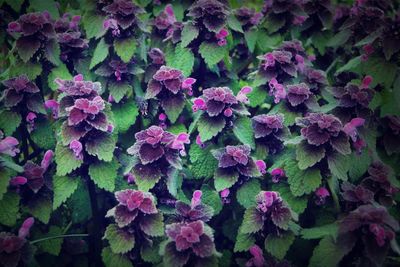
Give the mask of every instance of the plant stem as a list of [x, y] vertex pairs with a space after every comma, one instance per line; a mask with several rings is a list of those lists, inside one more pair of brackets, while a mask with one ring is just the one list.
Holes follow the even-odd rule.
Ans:
[[333, 177], [329, 177], [327, 180], [328, 185], [330, 189], [332, 197], [334, 204], [335, 211], [337, 214], [340, 213], [340, 206], [338, 196], [337, 196], [335, 188], [334, 183]]
[[77, 237], [85, 237], [90, 236], [87, 234], [67, 234], [63, 235], [59, 235], [48, 237], [37, 239], [33, 241], [30, 242], [30, 244], [33, 244], [48, 240], [60, 238]]

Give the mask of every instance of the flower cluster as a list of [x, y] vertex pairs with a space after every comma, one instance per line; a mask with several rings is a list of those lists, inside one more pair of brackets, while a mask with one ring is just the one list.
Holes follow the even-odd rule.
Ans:
[[368, 88], [373, 79], [369, 76], [366, 76], [363, 80], [361, 85], [357, 85], [352, 83], [348, 83], [345, 87], [336, 87], [332, 88], [332, 92], [335, 97], [339, 100], [339, 106], [345, 108], [367, 108], [372, 99], [374, 95], [374, 91]]
[[176, 220], [179, 222], [191, 222], [199, 220], [205, 222], [209, 221], [213, 214], [213, 209], [209, 206], [202, 203], [201, 199], [202, 195], [202, 191], [196, 190], [193, 194], [192, 200], [190, 205], [185, 203], [181, 201], [177, 201], [175, 204], [176, 214]]
[[183, 26], [182, 22], [177, 21], [171, 4], [168, 4], [162, 12], [155, 18], [153, 23], [157, 30], [161, 32], [165, 37], [165, 41], [170, 39], [173, 43], [176, 43], [181, 40], [181, 32], [183, 28]]
[[283, 124], [283, 116], [278, 114], [279, 115], [272, 115], [260, 114], [262, 115], [257, 115], [252, 118], [252, 125], [254, 132], [255, 137], [257, 141], [257, 145], [262, 146], [266, 146], [271, 154], [273, 154], [279, 151], [284, 147], [282, 143], [285, 137], [287, 136], [288, 130]]
[[270, 191], [261, 191], [256, 197], [256, 208], [263, 220], [271, 220], [275, 226], [286, 230], [288, 223], [292, 218], [291, 211], [283, 201], [278, 192]]
[[244, 30], [247, 30], [254, 26], [258, 25], [260, 22], [262, 18], [262, 13], [260, 12], [256, 12], [254, 8], [242, 7], [236, 10], [235, 11], [235, 15], [241, 24]]
[[189, 10], [188, 16], [192, 17], [195, 25], [201, 29], [205, 28], [210, 32], [218, 33], [224, 26], [226, 22], [229, 12], [226, 5], [222, 1], [204, 0], [198, 0], [191, 5], [188, 10]]
[[302, 1], [278, 0], [271, 1], [265, 1], [263, 9], [263, 12], [267, 19], [272, 21], [277, 20], [284, 18], [283, 22], [278, 29], [283, 30], [295, 25], [299, 25], [303, 24], [308, 17], [307, 13], [303, 10]]
[[3, 137], [3, 134], [0, 130], [0, 138], [3, 138], [0, 141], [0, 154], [3, 154], [8, 155], [12, 157], [15, 157], [20, 151], [17, 147], [19, 144], [18, 140], [15, 138], [11, 136], [8, 136], [4, 138]]

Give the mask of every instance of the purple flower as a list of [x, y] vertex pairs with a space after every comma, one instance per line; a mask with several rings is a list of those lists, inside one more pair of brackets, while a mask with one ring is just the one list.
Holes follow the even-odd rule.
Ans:
[[205, 146], [205, 145], [201, 140], [201, 139], [200, 135], [197, 135], [196, 138], [196, 144], [202, 148], [206, 147]]
[[52, 113], [52, 115], [54, 119], [58, 119], [58, 115], [59, 103], [55, 100], [47, 100], [46, 99], [45, 104], [44, 103], [46, 109], [50, 109]]
[[26, 239], [7, 232], [0, 232], [0, 264], [4, 266], [17, 266], [22, 259], [22, 257], [27, 256], [23, 250], [26, 246], [27, 242]]
[[218, 41], [218, 45], [221, 46], [225, 46], [227, 43], [226, 38], [229, 34], [228, 30], [226, 28], [222, 28], [219, 32], [215, 34], [215, 38], [216, 37]]
[[29, 217], [24, 221], [19, 230], [18, 237], [23, 239], [29, 236], [30, 230], [33, 225], [35, 221], [36, 220], [32, 217]]
[[272, 78], [269, 82], [268, 84], [270, 89], [269, 92], [270, 96], [274, 96], [274, 103], [279, 103], [282, 99], [286, 99], [287, 95], [286, 91], [283, 85], [279, 83], [278, 82], [275, 78]]
[[255, 163], [257, 167], [261, 174], [266, 174], [266, 163], [262, 160], [256, 160]]
[[[124, 31], [130, 28], [135, 28], [139, 22], [138, 15], [144, 12], [142, 8], [138, 6], [131, 1], [127, 0], [114, 0], [109, 4], [102, 9], [107, 15], [110, 20], [110, 26], [114, 26], [112, 28], [110, 27], [113, 31], [113, 36], [119, 36], [119, 28]], [[113, 20], [111, 23], [111, 19]]]
[[247, 104], [249, 103], [249, 98], [248, 100], [247, 94], [251, 93], [253, 91], [252, 87], [248, 86], [244, 86], [239, 92], [236, 97], [236, 98], [239, 102]]
[[189, 7], [189, 11], [188, 16], [193, 18], [195, 25], [204, 26], [208, 31], [217, 33], [223, 28], [226, 22], [229, 13], [228, 8], [225, 4], [219, 1], [209, 0], [200, 0], [195, 2]]
[[358, 138], [357, 126], [358, 127], [360, 127], [364, 125], [365, 121], [365, 119], [361, 118], [353, 118], [352, 120], [344, 125], [343, 130], [352, 140], [354, 142], [356, 142]]
[[363, 86], [354, 85], [356, 84], [349, 83], [344, 87], [333, 87], [333, 94], [335, 98], [339, 99], [339, 104], [341, 107], [348, 108], [359, 106], [364, 108], [368, 108], [368, 106], [372, 99], [374, 94], [374, 91], [366, 87], [367, 83], [369, 86], [368, 77]]
[[276, 168], [271, 171], [272, 181], [273, 183], [277, 183], [279, 182], [281, 178], [285, 177], [286, 175], [283, 169], [279, 168]]
[[329, 191], [324, 187], [319, 187], [315, 192], [315, 194], [317, 198], [315, 202], [318, 205], [323, 205], [325, 202], [327, 197], [331, 196], [330, 195]]
[[69, 147], [73, 152], [74, 154], [77, 159], [83, 159], [83, 152], [82, 154], [83, 147], [81, 142], [77, 140], [72, 140], [69, 145]]
[[186, 89], [189, 96], [193, 95], [192, 86], [196, 81], [196, 79], [192, 78], [188, 77], [190, 78], [186, 78], [182, 83], [182, 89]]
[[246, 267], [264, 267], [266, 263], [264, 258], [262, 249], [258, 246], [256, 245], [252, 245], [254, 246], [250, 247], [249, 251], [252, 256], [252, 258], [246, 262]]
[[374, 193], [365, 187], [366, 186], [358, 185], [356, 186], [348, 182], [344, 182], [342, 185], [342, 195], [344, 199], [344, 200], [355, 203], [362, 203], [364, 204], [369, 203], [374, 200], [373, 199], [374, 197]]
[[3, 93], [4, 101], [4, 105], [7, 107], [14, 107], [23, 102], [23, 100], [27, 103], [23, 105], [25, 106], [30, 110], [36, 112], [40, 111], [43, 106], [43, 101], [39, 93], [40, 91], [38, 87], [34, 83], [30, 81], [26, 75], [20, 75], [22, 76], [15, 77], [5, 81], [3, 81], [3, 84], [6, 88]]
[[280, 132], [283, 128], [284, 127], [283, 122], [283, 116], [281, 115], [267, 115], [263, 114], [261, 115], [257, 115], [252, 118], [252, 125], [254, 130], [255, 136], [255, 138], [260, 138], [272, 135], [273, 136], [279, 137]]
[[12, 157], [17, 156], [15, 155], [21, 151], [17, 148], [16, 147], [19, 143], [17, 139], [13, 137], [5, 137], [4, 139], [0, 141], [0, 153], [4, 154], [9, 155]]
[[192, 108], [193, 112], [197, 112], [199, 110], [205, 110], [207, 109], [206, 102], [201, 98], [197, 98], [193, 100], [193, 104]]
[[16, 186], [17, 188], [17, 186], [26, 184], [28, 180], [26, 180], [28, 179], [22, 176], [17, 176], [12, 178], [11, 177], [9, 184], [12, 186]]
[[54, 152], [51, 150], [47, 150], [45, 153], [41, 162], [41, 167], [46, 171], [51, 163], [52, 163]]
[[310, 97], [312, 94], [309, 87], [304, 83], [299, 83], [301, 84], [293, 85], [288, 85], [287, 88], [287, 99], [291, 105], [291, 106], [295, 107], [306, 102]]
[[37, 117], [38, 116], [34, 113], [32, 112], [29, 112], [26, 117], [25, 121], [29, 124], [27, 125], [28, 131], [29, 132], [33, 131], [35, 127], [34, 123]]
[[201, 204], [202, 191], [201, 190], [197, 190], [193, 192], [192, 200], [191, 201], [191, 205], [192, 209]]

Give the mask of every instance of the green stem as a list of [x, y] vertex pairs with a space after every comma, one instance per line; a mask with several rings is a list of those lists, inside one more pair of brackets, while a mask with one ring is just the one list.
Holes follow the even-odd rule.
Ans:
[[33, 244], [48, 240], [60, 238], [75, 237], [86, 237], [90, 235], [86, 234], [67, 234], [65, 235], [59, 235], [47, 237], [38, 239], [30, 242], [30, 244]]
[[340, 213], [340, 206], [338, 197], [335, 190], [334, 182], [332, 177], [331, 177], [327, 179], [327, 181], [328, 185], [331, 192], [332, 198], [334, 202], [334, 206], [335, 210], [336, 213]]

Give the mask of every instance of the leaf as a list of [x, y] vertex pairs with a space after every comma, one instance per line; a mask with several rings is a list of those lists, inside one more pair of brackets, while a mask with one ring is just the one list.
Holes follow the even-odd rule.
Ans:
[[122, 254], [117, 254], [113, 253], [110, 247], [104, 247], [101, 254], [103, 262], [105, 266], [106, 267], [133, 267], [128, 257]]
[[[8, 4], [12, 9], [18, 13], [19, 11], [20, 13], [20, 10], [24, 2], [24, 0], [4, 0], [4, 2]], [[0, 3], [4, 3], [2, 2], [0, 2]]]
[[65, 80], [70, 80], [73, 78], [66, 66], [65, 64], [59, 64], [58, 66], [52, 69], [48, 77], [48, 84], [50, 88], [54, 91], [55, 91], [58, 89], [58, 85], [55, 83], [55, 79], [58, 78]]
[[76, 178], [64, 176], [53, 176], [53, 191], [54, 195], [53, 200], [53, 210], [56, 210], [63, 203], [75, 192], [78, 187], [79, 181], [79, 177]]
[[48, 224], [49, 222], [52, 210], [52, 203], [50, 199], [43, 198], [39, 198], [32, 201], [28, 204], [28, 211], [36, 218], [40, 221], [45, 224]]
[[395, 79], [396, 75], [397, 68], [396, 64], [387, 61], [380, 57], [369, 57], [368, 61], [362, 63], [362, 71], [365, 75], [369, 75], [373, 77], [373, 81], [370, 85], [370, 88], [374, 88], [378, 84], [382, 84], [387, 90], [391, 87]]
[[245, 37], [246, 43], [250, 51], [250, 52], [254, 52], [255, 46], [257, 42], [258, 35], [258, 31], [254, 29], [253, 29], [245, 32]]
[[347, 181], [348, 178], [347, 173], [348, 172], [350, 168], [350, 164], [349, 157], [347, 156], [342, 155], [338, 153], [334, 153], [328, 156], [328, 165], [332, 175], [343, 181]]
[[135, 182], [139, 190], [143, 191], [147, 191], [153, 188], [156, 184], [161, 178], [161, 175], [160, 170], [149, 165], [142, 165], [138, 164], [133, 170], [133, 172], [135, 176], [136, 177]]
[[147, 262], [155, 264], [160, 262], [162, 259], [158, 252], [159, 252], [159, 244], [153, 243], [152, 246], [147, 245], [145, 244], [141, 246], [140, 254], [142, 259]]
[[237, 201], [245, 208], [250, 208], [250, 207], [255, 205], [255, 198], [250, 196], [254, 196], [258, 194], [261, 190], [260, 182], [256, 179], [251, 179], [251, 180], [247, 182], [239, 188], [236, 194]]
[[182, 112], [185, 106], [185, 100], [184, 96], [180, 95], [173, 95], [175, 96], [170, 96], [168, 99], [166, 98], [161, 99], [161, 106], [166, 114], [171, 123], [175, 123], [179, 116]]
[[239, 173], [236, 171], [228, 171], [222, 168], [218, 168], [215, 173], [214, 176], [214, 186], [215, 188], [218, 192], [231, 187], [237, 182], [239, 177]]
[[0, 201], [0, 224], [10, 227], [16, 226], [15, 225], [17, 220], [20, 216], [19, 212], [19, 208], [20, 196], [16, 193], [12, 192], [9, 192], [5, 193]]
[[303, 228], [301, 231], [301, 237], [304, 239], [320, 239], [326, 236], [331, 236], [332, 238], [336, 238], [338, 230], [338, 226], [339, 227], [337, 223], [330, 223], [332, 224], [328, 224], [311, 228]]
[[361, 56], [360, 56], [352, 58], [352, 59], [348, 62], [337, 70], [336, 73], [339, 73], [347, 71], [352, 71], [356, 69], [360, 66], [361, 62]]
[[296, 160], [298, 161], [298, 165], [301, 170], [304, 170], [308, 168], [313, 166], [320, 161], [325, 157], [325, 149], [323, 146], [319, 146], [309, 145], [305, 140], [298, 145], [296, 147]]
[[[38, 246], [41, 251], [48, 253], [52, 255], [57, 256], [60, 254], [64, 238], [54, 238], [56, 239], [45, 240], [41, 242], [38, 243]], [[41, 237], [36, 237], [36, 239], [41, 238], [51, 237], [53, 236], [62, 235], [63, 234], [63, 230], [59, 227], [57, 226], [51, 225], [49, 230], [46, 234], [39, 236]]]
[[367, 150], [364, 149], [360, 155], [354, 152], [353, 153], [350, 157], [349, 161], [351, 162], [351, 168], [349, 168], [349, 175], [351, 180], [354, 181], [361, 177], [367, 170], [372, 161], [372, 159]]
[[309, 267], [317, 267], [321, 266], [328, 267], [337, 267], [340, 262], [345, 255], [350, 252], [355, 243], [354, 241], [352, 242], [335, 243], [331, 236], [326, 236], [319, 242], [318, 246], [314, 249], [313, 254], [311, 258], [309, 263]]
[[350, 29], [347, 29], [340, 31], [335, 35], [327, 42], [326, 46], [331, 47], [337, 47], [341, 46], [345, 44], [352, 34], [352, 32]]
[[95, 12], [87, 12], [83, 17], [83, 24], [86, 34], [87, 38], [90, 39], [94, 37], [98, 38], [105, 34], [106, 30], [103, 26], [103, 23], [106, 18], [100, 15], [99, 15]]
[[116, 145], [116, 136], [107, 133], [103, 133], [102, 135], [95, 137], [97, 138], [86, 142], [86, 150], [90, 155], [97, 156], [98, 159], [109, 162], [110, 161], [111, 161], [113, 157], [113, 153]]
[[137, 48], [137, 40], [133, 37], [129, 37], [131, 38], [119, 39], [115, 39], [114, 44], [114, 49], [117, 55], [121, 58], [123, 62], [128, 63], [129, 63], [131, 59], [135, 53]]
[[29, 8], [37, 12], [41, 12], [45, 11], [49, 12], [52, 18], [53, 19], [57, 19], [61, 16], [59, 16], [59, 12], [57, 6], [58, 3], [52, 0], [48, 0], [44, 1], [40, 0], [30, 0], [29, 3], [30, 3], [30, 7]]
[[90, 67], [88, 68], [92, 69], [97, 65], [105, 60], [109, 53], [109, 45], [105, 43], [105, 42], [104, 38], [100, 40], [95, 49], [90, 63]]
[[27, 63], [38, 50], [39, 50], [40, 46], [40, 42], [39, 40], [28, 37], [20, 37], [16, 42], [16, 46], [18, 54], [24, 63]]
[[164, 236], [164, 229], [163, 216], [161, 213], [157, 213], [155, 214], [146, 215], [146, 217], [141, 220], [139, 224], [142, 231], [148, 235], [154, 237]]
[[250, 102], [249, 105], [251, 107], [256, 107], [261, 105], [264, 103], [267, 96], [267, 91], [257, 86], [258, 87], [253, 87], [253, 91], [251, 92], [247, 95]]
[[284, 169], [287, 175], [290, 188], [294, 196], [301, 196], [305, 194], [308, 194], [314, 191], [321, 183], [322, 178], [319, 169], [314, 169], [300, 170], [295, 162], [290, 161], [285, 165]]
[[234, 123], [233, 128], [233, 132], [242, 144], [248, 145], [253, 149], [255, 149], [254, 131], [253, 130], [251, 119], [247, 117], [239, 117]]
[[184, 76], [189, 77], [192, 72], [194, 64], [194, 56], [190, 49], [184, 47], [177, 45], [173, 53], [166, 53], [166, 60], [167, 66], [177, 69], [181, 70], [183, 72]]
[[280, 260], [283, 260], [286, 254], [290, 247], [293, 243], [295, 239], [294, 233], [290, 232], [284, 232], [278, 236], [274, 234], [268, 234], [267, 238], [265, 240], [265, 248], [269, 253], [275, 257]]
[[16, 64], [11, 66], [9, 76], [12, 77], [18, 76], [22, 74], [26, 74], [30, 80], [33, 80], [42, 73], [42, 65], [38, 63], [36, 63], [28, 62], [24, 63], [18, 60]]
[[117, 131], [123, 133], [125, 133], [130, 127], [131, 126], [135, 124], [137, 116], [139, 115], [139, 110], [137, 104], [132, 100], [128, 100], [124, 103], [113, 104], [112, 109], [113, 115], [114, 113], [115, 121], [116, 125], [115, 126]]
[[391, 37], [385, 37], [382, 42], [384, 55], [385, 55], [386, 60], [389, 61], [392, 56], [400, 50], [400, 44], [398, 40]]
[[264, 223], [262, 219], [262, 215], [259, 212], [255, 207], [251, 207], [253, 208], [246, 209], [244, 214], [243, 217], [243, 221], [239, 231], [243, 234], [250, 234], [255, 233], [259, 231], [263, 228]]
[[220, 132], [224, 129], [226, 123], [225, 119], [221, 116], [214, 118], [207, 115], [203, 114], [200, 118], [198, 122], [198, 129], [200, 136], [201, 140], [203, 143], [207, 141], [212, 139], [214, 137]]
[[213, 176], [214, 172], [218, 165], [218, 161], [212, 156], [211, 151], [217, 147], [210, 145], [204, 148], [200, 148], [197, 144], [191, 144], [189, 152], [190, 160], [192, 164], [190, 167], [192, 173], [195, 178], [210, 178]]
[[241, 252], [248, 251], [250, 247], [252, 247], [255, 243], [255, 237], [252, 235], [247, 234], [243, 234], [239, 232], [237, 235], [235, 244], [234, 248], [234, 252]]
[[213, 190], [210, 186], [206, 185], [204, 185], [201, 187], [202, 195], [202, 203], [209, 206], [213, 208], [214, 212], [214, 215], [217, 215], [222, 209], [222, 204], [221, 200], [217, 191]]
[[302, 117], [302, 114], [298, 112], [293, 112], [288, 109], [286, 105], [282, 102], [274, 106], [268, 114], [280, 114], [284, 115], [284, 122], [283, 120], [284, 125], [288, 127], [294, 125], [297, 117]]
[[105, 162], [99, 161], [101, 162], [92, 163], [89, 167], [89, 174], [91, 178], [98, 187], [110, 192], [113, 192], [115, 188], [115, 181], [117, 177], [117, 171], [119, 166], [117, 161], [115, 159], [110, 162]]
[[168, 191], [172, 196], [177, 197], [178, 193], [178, 192], [181, 188], [183, 180], [182, 175], [179, 174], [179, 170], [174, 168], [171, 168], [168, 172], [166, 183], [168, 190]]
[[61, 51], [60, 50], [60, 46], [58, 42], [54, 39], [53, 39], [46, 44], [44, 51], [44, 55], [46, 59], [54, 65], [57, 66], [63, 63], [61, 61], [60, 59], [60, 55]]
[[237, 19], [235, 15], [231, 14], [232, 15], [228, 16], [227, 22], [229, 27], [233, 30], [238, 32], [243, 33], [242, 25], [241, 24], [238, 19]]
[[303, 213], [307, 206], [308, 200], [307, 196], [305, 196], [297, 197], [292, 194], [288, 185], [280, 184], [273, 184], [272, 186], [272, 190], [275, 191], [279, 192], [279, 193], [283, 200], [285, 200], [288, 204], [291, 209], [298, 214], [299, 214]]
[[55, 161], [57, 165], [57, 169], [56, 174], [59, 176], [64, 176], [68, 174], [82, 165], [83, 161], [84, 160], [78, 160], [73, 153], [69, 148], [64, 146], [60, 143], [59, 142], [56, 146], [55, 153]]
[[7, 110], [2, 110], [4, 111], [0, 111], [0, 128], [3, 132], [5, 136], [9, 136], [13, 134], [20, 124], [22, 119], [20, 115], [18, 113]]
[[210, 70], [212, 68], [224, 58], [228, 51], [227, 50], [226, 46], [219, 46], [215, 43], [212, 43], [204, 41], [200, 46], [199, 48], [199, 52], [201, 56], [204, 60]]
[[2, 200], [3, 196], [7, 191], [7, 190], [12, 173], [7, 169], [2, 167], [2, 165], [0, 162], [0, 201]]
[[110, 245], [110, 247], [113, 253], [120, 253], [122, 254], [127, 252], [133, 249], [135, 245], [135, 238], [134, 233], [128, 233], [130, 232], [122, 229], [119, 229], [117, 225], [115, 224], [110, 224], [106, 229], [103, 239], [107, 239]]
[[108, 89], [113, 97], [116, 103], [119, 103], [122, 99], [128, 92], [133, 90], [132, 86], [127, 82], [122, 82], [110, 81], [108, 84]]
[[90, 202], [90, 198], [87, 186], [86, 185], [86, 184], [82, 182], [84, 181], [78, 180], [79, 184], [77, 189], [76, 190], [67, 201], [67, 205], [69, 209], [71, 212], [72, 222], [75, 223], [82, 223], [90, 219], [92, 215], [92, 214]]
[[56, 140], [55, 135], [51, 126], [48, 120], [44, 119], [40, 119], [35, 122], [35, 128], [31, 133], [31, 137], [35, 144], [44, 149], [52, 149], [54, 148], [56, 144]]
[[185, 24], [181, 33], [181, 46], [184, 47], [188, 46], [192, 41], [198, 37], [199, 33], [199, 31], [197, 27], [195, 27], [192, 23], [188, 23], [186, 24]]

